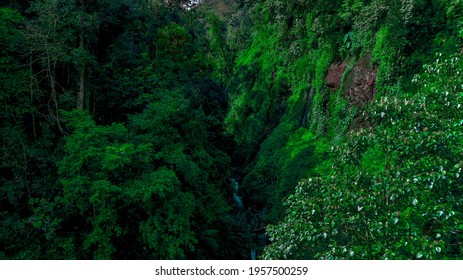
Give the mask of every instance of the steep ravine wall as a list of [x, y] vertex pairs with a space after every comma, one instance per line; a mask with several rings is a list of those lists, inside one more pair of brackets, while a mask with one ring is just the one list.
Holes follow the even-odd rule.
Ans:
[[[370, 52], [357, 60], [351, 69], [347, 69], [350, 62], [335, 62], [331, 64], [326, 75], [326, 86], [333, 92], [341, 90], [343, 98], [349, 101], [350, 106], [354, 106], [361, 110], [365, 105], [373, 101], [377, 92], [376, 87], [376, 83], [378, 70], [377, 66], [372, 65]], [[369, 121], [365, 119], [362, 115], [359, 115], [354, 117], [349, 127], [349, 130], [357, 130], [361, 128], [367, 128], [371, 125]]]

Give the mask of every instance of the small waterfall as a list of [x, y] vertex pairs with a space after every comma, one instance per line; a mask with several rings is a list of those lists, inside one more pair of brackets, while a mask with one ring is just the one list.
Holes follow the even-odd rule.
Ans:
[[267, 209], [259, 210], [255, 207], [249, 204], [245, 210], [242, 198], [239, 193], [240, 186], [237, 180], [234, 177], [230, 178], [231, 183], [231, 187], [233, 191], [233, 199], [235, 203], [237, 210], [235, 214], [236, 219], [242, 223], [246, 224], [248, 228], [246, 233], [249, 234], [250, 241], [247, 248], [247, 256], [252, 260], [257, 260], [258, 256], [262, 249], [266, 244], [266, 237], [263, 233], [264, 227], [265, 226], [262, 222], [262, 217], [265, 213]]
[[256, 260], [256, 257], [257, 253], [255, 249], [252, 249], [251, 252], [251, 260]]
[[239, 209], [244, 209], [244, 208], [243, 204], [242, 199], [237, 193], [233, 193], [233, 197], [236, 204]]
[[310, 104], [311, 103], [313, 96], [313, 90], [311, 89], [309, 94], [307, 96], [306, 94], [305, 107], [304, 111], [300, 125], [301, 127], [304, 126], [307, 120], [308, 112], [309, 114]]
[[243, 210], [244, 208], [244, 207], [243, 203], [242, 198], [239, 194], [239, 185], [237, 181], [233, 178], [231, 179], [233, 186], [232, 184], [233, 190], [233, 198], [235, 202], [238, 209]]

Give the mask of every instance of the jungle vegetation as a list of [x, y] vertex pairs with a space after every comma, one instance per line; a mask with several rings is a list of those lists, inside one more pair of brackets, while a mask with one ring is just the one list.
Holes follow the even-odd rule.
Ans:
[[180, 0], [9, 0], [0, 4], [0, 153], [0, 259], [248, 259], [256, 257], [263, 259], [462, 259], [463, 252], [463, 2], [459, 0], [254, 0], [207, 0], [195, 2]]

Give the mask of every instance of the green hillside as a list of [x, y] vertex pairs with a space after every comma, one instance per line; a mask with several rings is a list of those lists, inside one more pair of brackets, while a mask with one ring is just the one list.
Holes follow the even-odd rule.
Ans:
[[0, 167], [0, 259], [459, 259], [463, 256], [463, 2], [456, 0], [341, 0], [326, 1], [240, 0], [169, 1], [157, 0], [32, 0], [3, 2], [0, 7], [0, 125], [2, 161]]

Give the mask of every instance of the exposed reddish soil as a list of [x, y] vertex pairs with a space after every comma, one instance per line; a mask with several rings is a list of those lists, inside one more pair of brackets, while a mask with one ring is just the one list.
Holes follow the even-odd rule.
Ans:
[[[344, 96], [349, 99], [350, 103], [359, 107], [373, 100], [376, 91], [375, 87], [377, 74], [377, 68], [370, 65], [371, 59], [371, 54], [367, 54], [362, 58], [358, 60], [346, 78], [344, 90]], [[347, 62], [336, 62], [330, 65], [326, 78], [326, 83], [327, 87], [333, 90], [338, 90], [341, 84], [341, 79], [347, 67]]]
[[[344, 97], [348, 99], [351, 105], [357, 106], [359, 108], [373, 100], [376, 93], [376, 89], [377, 67], [371, 66], [371, 54], [367, 54], [362, 58], [358, 60], [352, 69], [347, 75], [344, 85], [343, 93]], [[335, 62], [329, 67], [326, 79], [326, 83], [327, 87], [334, 91], [340, 88], [342, 77], [347, 67], [347, 62]], [[363, 128], [369, 128], [371, 123], [362, 116], [358, 116], [352, 123], [350, 128], [356, 130]]]
[[347, 63], [343, 62], [336, 62], [332, 64], [331, 64], [328, 70], [328, 73], [326, 79], [326, 83], [327, 87], [333, 90], [335, 90], [339, 89], [341, 83], [341, 79], [344, 72], [347, 66]]
[[364, 57], [358, 60], [357, 62], [346, 78], [346, 80], [344, 92], [344, 96], [348, 98], [351, 104], [360, 107], [373, 100], [376, 93], [376, 88], [377, 68], [370, 65], [371, 59], [371, 55], [369, 54]]

